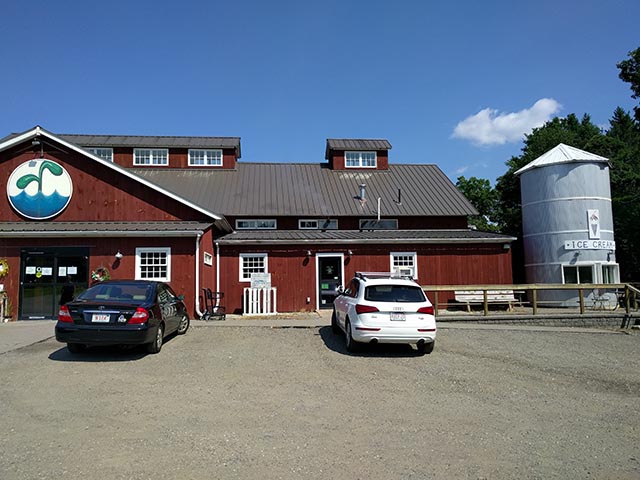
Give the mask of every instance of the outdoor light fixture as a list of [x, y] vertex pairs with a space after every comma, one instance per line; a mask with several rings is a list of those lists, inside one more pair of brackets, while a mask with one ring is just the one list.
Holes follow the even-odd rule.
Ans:
[[306, 255], [308, 257], [310, 257], [312, 254], [313, 253], [309, 250], [307, 250]]
[[347, 252], [348, 256], [352, 256], [353, 255], [353, 251], [352, 250], [348, 250]]
[[119, 260], [122, 258], [123, 258], [124, 255], [118, 250], [116, 254], [115, 253], [115, 258]]

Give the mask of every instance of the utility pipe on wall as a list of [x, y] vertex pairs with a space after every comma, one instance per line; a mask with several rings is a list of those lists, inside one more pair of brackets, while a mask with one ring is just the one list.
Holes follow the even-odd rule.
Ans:
[[202, 313], [200, 310], [199, 298], [200, 284], [200, 245], [201, 241], [202, 233], [198, 233], [196, 237], [195, 262], [195, 311], [198, 317], [202, 317]]
[[218, 242], [214, 243], [216, 254], [216, 290], [220, 292], [220, 248]]

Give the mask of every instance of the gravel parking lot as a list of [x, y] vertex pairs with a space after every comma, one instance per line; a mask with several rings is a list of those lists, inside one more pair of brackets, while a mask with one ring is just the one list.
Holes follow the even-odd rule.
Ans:
[[0, 477], [4, 479], [268, 479], [333, 478], [354, 479], [640, 479], [639, 427], [640, 367], [640, 336], [635, 334], [441, 328], [434, 353], [423, 357], [402, 346], [376, 346], [356, 355], [347, 354], [342, 337], [334, 337], [329, 327], [302, 329], [201, 326], [167, 342], [159, 355], [103, 348], [82, 356], [70, 356], [63, 345], [51, 340], [0, 355], [2, 434], [0, 438]]

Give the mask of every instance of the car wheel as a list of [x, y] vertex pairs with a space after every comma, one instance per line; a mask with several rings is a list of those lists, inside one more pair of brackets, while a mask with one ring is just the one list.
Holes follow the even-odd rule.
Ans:
[[352, 352], [352, 353], [358, 351], [359, 347], [359, 343], [353, 340], [352, 333], [352, 329], [351, 324], [349, 320], [347, 320], [345, 325], [346, 329], [345, 335], [346, 347], [347, 351]]
[[183, 315], [181, 319], [178, 327], [177, 332], [178, 335], [182, 335], [186, 333], [190, 325], [190, 320], [186, 314], [184, 315]]
[[74, 343], [67, 343], [67, 348], [69, 352], [73, 354], [77, 354], [82, 353], [86, 351], [86, 346], [82, 344]]
[[160, 324], [157, 329], [156, 334], [154, 341], [147, 345], [147, 351], [154, 354], [159, 353], [161, 349], [163, 344], [163, 340], [164, 328], [163, 324]]
[[332, 313], [331, 322], [331, 327], [334, 334], [338, 335], [342, 333], [342, 331], [339, 326], [337, 320], [337, 319], [335, 308]]
[[435, 345], [435, 341], [427, 343], [419, 344], [417, 347], [418, 352], [423, 355], [425, 354], [429, 354], [433, 352]]

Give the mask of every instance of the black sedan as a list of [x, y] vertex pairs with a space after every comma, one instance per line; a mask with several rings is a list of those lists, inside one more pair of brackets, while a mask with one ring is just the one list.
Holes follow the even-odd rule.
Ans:
[[162, 282], [134, 280], [113, 280], [99, 283], [91, 287], [79, 295], [75, 300], [60, 307], [55, 333], [58, 341], [66, 344], [70, 353], [79, 353], [85, 350], [87, 346], [102, 345], [145, 345], [149, 353], [159, 353], [163, 344], [164, 337], [172, 333], [183, 334], [189, 329], [190, 321], [182, 296], [177, 296], [168, 284]]

